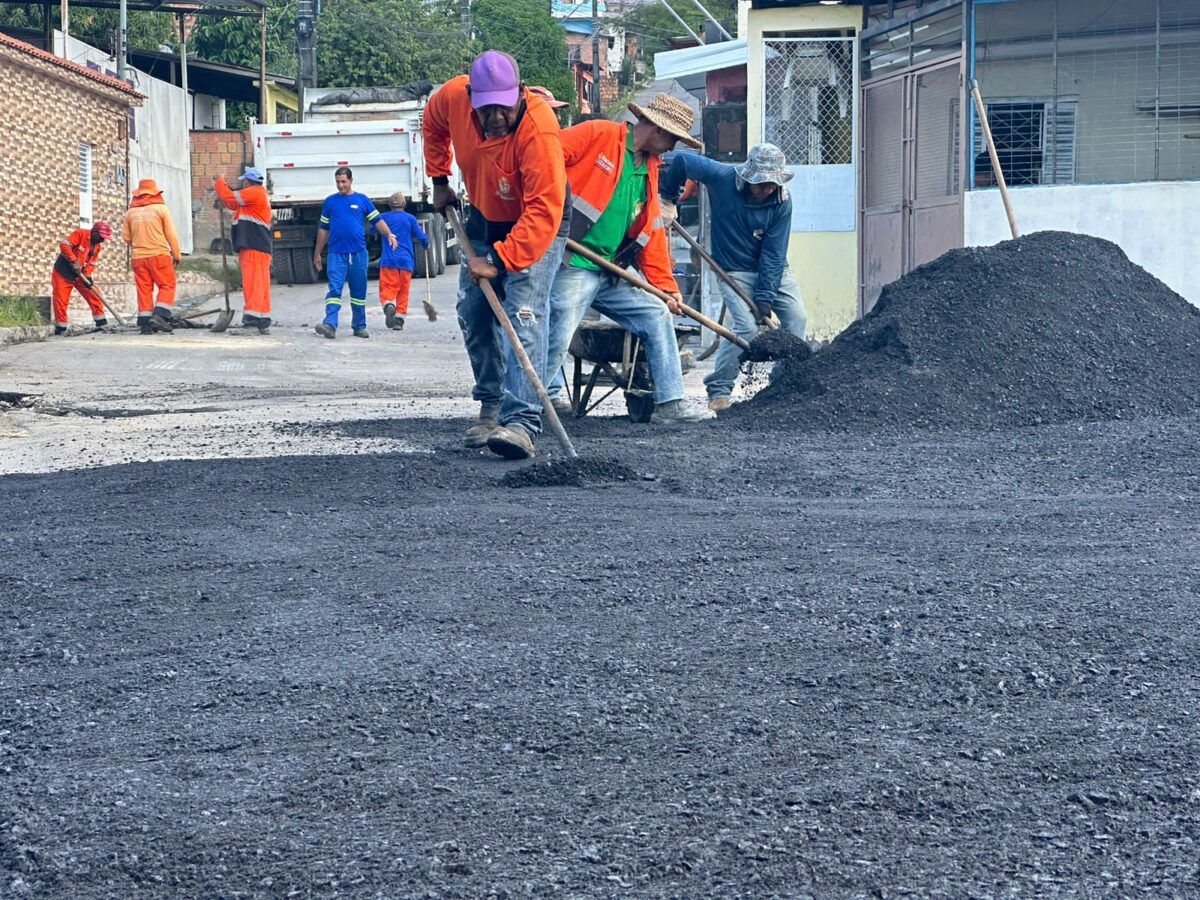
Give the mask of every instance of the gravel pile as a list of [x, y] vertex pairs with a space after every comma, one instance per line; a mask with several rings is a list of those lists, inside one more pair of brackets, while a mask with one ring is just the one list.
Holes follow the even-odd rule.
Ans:
[[811, 426], [839, 430], [904, 430], [916, 428], [991, 428], [1192, 413], [1200, 407], [1200, 311], [1129, 259], [1116, 244], [1087, 235], [1041, 232], [991, 247], [954, 250], [885, 288], [875, 309], [815, 355], [799, 352], [777, 363], [768, 387], [726, 417], [751, 428]]
[[584, 487], [616, 482], [633, 482], [641, 480], [641, 476], [632, 468], [616, 460], [602, 458], [580, 457], [576, 458], [553, 459], [543, 462], [537, 462], [506, 474], [500, 481], [503, 486], [515, 488], [559, 486]]

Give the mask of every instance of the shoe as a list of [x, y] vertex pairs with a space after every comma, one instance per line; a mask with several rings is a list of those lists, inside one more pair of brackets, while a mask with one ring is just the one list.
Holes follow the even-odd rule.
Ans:
[[144, 319], [139, 318], [138, 323], [138, 327], [140, 335], [150, 335], [155, 333], [148, 317]]
[[105, 331], [109, 325], [106, 318], [94, 319], [94, 332], [100, 332]]
[[148, 318], [149, 326], [152, 331], [162, 333], [173, 333], [173, 326], [170, 320], [165, 314], [160, 314], [157, 310]]
[[394, 330], [403, 330], [404, 326], [404, 317], [401, 315], [397, 315], [395, 304], [389, 303], [384, 305], [383, 309], [385, 317], [386, 328]]
[[67, 331], [67, 327], [65, 326], [56, 325], [54, 328], [54, 336], [60, 336], [64, 335]]
[[464, 446], [469, 449], [480, 449], [487, 446], [488, 437], [499, 427], [498, 418], [501, 405], [481, 404], [478, 421], [468, 428], [464, 436]]
[[316, 333], [325, 337], [328, 339], [336, 339], [336, 329], [332, 326], [325, 323], [320, 323], [315, 328]]
[[674, 400], [656, 404], [651, 421], [656, 424], [664, 425], [681, 424], [690, 424], [715, 418], [715, 413], [708, 409], [685, 405], [682, 400]]
[[354, 337], [363, 338], [369, 338], [370, 336], [367, 329], [365, 328], [356, 328], [352, 329]]
[[564, 395], [557, 395], [551, 398], [551, 404], [555, 411], [561, 415], [566, 415], [573, 414], [574, 408], [570, 400]]
[[261, 317], [251, 314], [244, 314], [241, 323], [241, 327], [247, 329], [254, 328], [258, 330], [259, 334], [263, 335], [267, 334], [272, 320], [268, 317]]
[[488, 449], [494, 453], [507, 459], [516, 460], [532, 458], [535, 454], [535, 449], [530, 433], [520, 426], [501, 426], [493, 430], [486, 442]]
[[708, 403], [708, 409], [715, 414], [726, 411], [731, 408], [732, 404], [731, 399], [725, 396], [719, 396], [710, 399]]

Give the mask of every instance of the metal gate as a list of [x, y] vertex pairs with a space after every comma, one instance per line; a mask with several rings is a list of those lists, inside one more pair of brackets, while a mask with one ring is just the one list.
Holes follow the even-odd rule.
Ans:
[[875, 304], [883, 287], [916, 267], [962, 245], [965, 165], [962, 57], [863, 84], [861, 170], [859, 313], [864, 316]]

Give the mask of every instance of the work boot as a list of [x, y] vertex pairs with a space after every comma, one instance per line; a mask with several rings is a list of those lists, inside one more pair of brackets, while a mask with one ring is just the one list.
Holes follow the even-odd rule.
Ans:
[[709, 410], [716, 414], [729, 410], [732, 405], [731, 398], [726, 396], [718, 396], [711, 398], [708, 402], [708, 406]]
[[323, 336], [328, 339], [336, 339], [336, 329], [332, 326], [326, 323], [320, 323], [315, 328], [316, 333]]
[[106, 330], [108, 326], [107, 318], [94, 319], [94, 332], [102, 332]]
[[139, 316], [137, 323], [140, 335], [149, 335], [154, 333], [154, 330], [150, 322], [150, 316]]
[[67, 330], [67, 326], [55, 325], [54, 330], [54, 336], [60, 336], [66, 334]]
[[559, 394], [551, 397], [551, 404], [555, 411], [561, 415], [566, 415], [573, 414], [574, 410], [573, 406], [569, 398], [564, 394]]
[[673, 400], [662, 403], [656, 404], [651, 421], [656, 424], [666, 425], [695, 423], [715, 418], [715, 414], [708, 409], [685, 405], [683, 400]]
[[389, 303], [384, 305], [383, 309], [385, 316], [386, 327], [393, 330], [403, 330], [405, 322], [403, 315], [397, 315], [395, 304]]
[[498, 420], [499, 410], [499, 404], [493, 406], [482, 403], [478, 421], [468, 428], [464, 436], [464, 446], [469, 449], [480, 449], [486, 446], [489, 437], [499, 426]]
[[353, 336], [359, 338], [363, 338], [365, 339], [370, 337], [367, 328], [363, 327], [364, 328], [353, 328]]
[[242, 328], [256, 328], [260, 334], [266, 335], [272, 320], [268, 317], [261, 317], [250, 314], [244, 314], [241, 324]]
[[486, 442], [489, 450], [507, 459], [516, 460], [532, 458], [536, 453], [531, 434], [519, 425], [501, 426], [492, 431]]
[[162, 333], [173, 333], [173, 326], [168, 316], [159, 312], [156, 310], [147, 320], [152, 331]]

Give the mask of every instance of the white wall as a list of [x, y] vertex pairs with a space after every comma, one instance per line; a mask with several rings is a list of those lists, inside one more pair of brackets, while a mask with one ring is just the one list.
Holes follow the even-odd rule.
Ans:
[[[1045, 186], [1014, 189], [1011, 193], [1018, 223], [1022, 235], [1047, 229], [1089, 234], [1118, 243], [1133, 262], [1143, 267], [1191, 302], [1200, 307], [1200, 265], [1195, 265], [1195, 212], [1200, 206], [1200, 181], [1183, 182], [1155, 182], [1120, 185]], [[1011, 237], [998, 189], [968, 191], [965, 206], [965, 243], [970, 246], [992, 245]]]
[[[142, 106], [134, 109], [135, 135], [130, 141], [130, 190], [143, 178], [155, 178], [174, 220], [183, 253], [191, 253], [193, 249], [190, 150], [184, 93], [182, 89], [130, 67], [131, 78], [136, 90], [147, 97]], [[72, 37], [68, 41], [69, 59], [82, 65], [96, 64], [107, 74], [116, 75], [116, 61], [112, 56]], [[61, 56], [61, 33], [55, 31], [56, 50]]]

